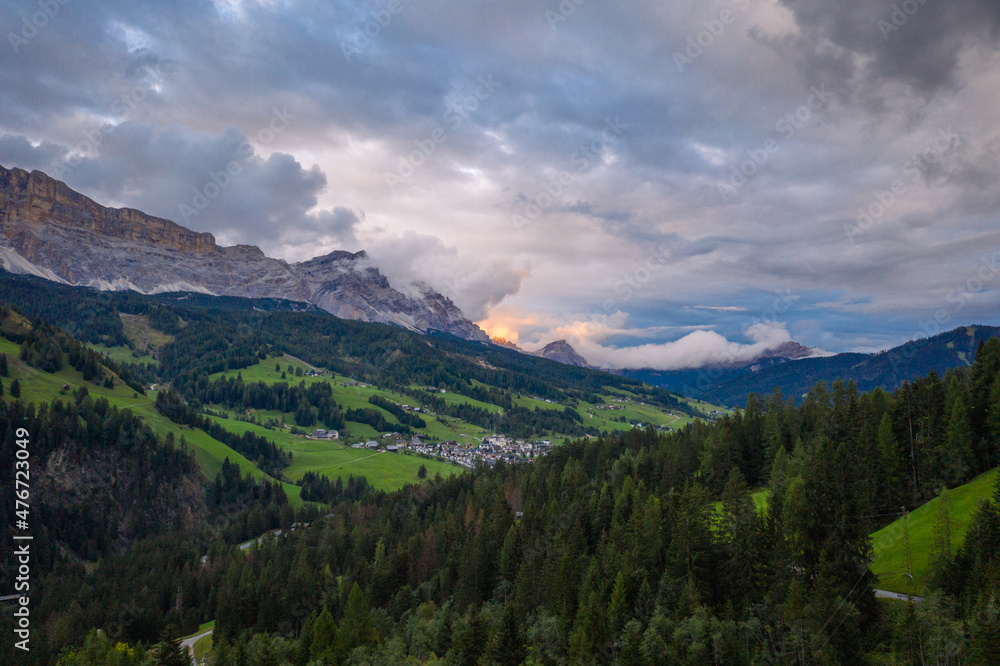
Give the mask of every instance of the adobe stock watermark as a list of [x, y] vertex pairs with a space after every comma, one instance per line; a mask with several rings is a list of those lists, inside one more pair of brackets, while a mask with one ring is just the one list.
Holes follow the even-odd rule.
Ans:
[[812, 121], [818, 112], [826, 108], [835, 97], [834, 93], [826, 90], [824, 83], [819, 86], [812, 86], [806, 102], [781, 118], [775, 124], [774, 129], [778, 136], [770, 136], [758, 149], [747, 149], [746, 158], [742, 163], [730, 167], [728, 179], [717, 183], [717, 189], [724, 202], [730, 201], [736, 197], [740, 189], [745, 186], [750, 179], [754, 178], [769, 161], [772, 156], [779, 152], [782, 142], [790, 139], [800, 130]]
[[892, 10], [888, 18], [880, 18], [876, 20], [876, 26], [882, 34], [884, 40], [888, 41], [891, 35], [899, 30], [909, 22], [910, 18], [918, 12], [920, 8], [928, 2], [928, 0], [901, 0], [903, 1], [892, 5]]
[[[243, 171], [242, 165], [236, 159], [228, 161], [224, 169], [218, 172], [210, 172], [210, 177], [202, 186], [193, 188], [190, 203], [179, 203], [179, 211], [186, 223], [190, 223], [191, 219], [199, 215], [232, 184]], [[278, 135], [285, 131], [296, 115], [284, 107], [280, 110], [274, 107], [272, 116], [268, 123], [253, 136], [259, 146], [264, 147], [273, 142]], [[255, 149], [248, 140], [239, 145], [238, 151], [244, 162], [249, 162], [256, 154]]]
[[610, 317], [622, 311], [622, 307], [631, 301], [637, 293], [644, 289], [658, 271], [669, 263], [670, 249], [664, 244], [646, 248], [642, 258], [625, 274], [616, 282], [613, 288], [616, 296], [605, 300], [602, 304], [600, 312], [594, 315], [594, 320], [601, 325], [608, 325]]
[[857, 212], [858, 217], [855, 224], [848, 223], [844, 225], [845, 236], [851, 245], [856, 245], [856, 238], [865, 234], [887, 214], [905, 195], [913, 184], [919, 181], [923, 175], [953, 149], [962, 144], [962, 136], [949, 129], [939, 129], [937, 138], [924, 149], [905, 162], [902, 167], [902, 172], [906, 179], [900, 178], [893, 180], [885, 190], [876, 190], [873, 194], [873, 200], [867, 206], [859, 208]]
[[100, 147], [108, 136], [113, 133], [120, 123], [125, 121], [132, 112], [148, 99], [150, 92], [162, 84], [165, 75], [159, 63], [150, 69], [151, 75], [115, 99], [109, 107], [110, 114], [117, 119], [118, 124], [105, 123], [84, 132], [82, 140], [72, 147], [70, 154], [52, 167], [50, 174], [55, 180], [64, 180], [66, 175], [78, 167], [85, 158], [96, 158]]
[[[562, 170], [554, 178], [543, 183], [541, 191], [527, 201], [521, 214], [511, 214], [511, 220], [516, 231], [521, 232], [525, 227], [539, 218], [545, 210], [557, 203], [558, 199], [569, 185], [575, 181], [578, 176], [567, 170]], [[600, 135], [589, 143], [581, 146], [570, 155], [570, 161], [577, 169], [577, 173], [583, 173], [591, 164], [600, 160], [607, 149], [619, 140], [629, 126], [622, 123], [619, 117], [605, 119], [605, 126]]]
[[389, 0], [383, 9], [372, 11], [372, 20], [355, 29], [355, 34], [353, 42], [341, 41], [340, 46], [347, 63], [351, 63], [353, 57], [359, 55], [373, 43], [392, 22], [395, 16], [399, 15], [404, 9], [403, 0]]
[[22, 16], [22, 24], [19, 32], [9, 31], [7, 35], [8, 41], [15, 54], [19, 53], [20, 49], [36, 36], [59, 14], [61, 6], [67, 5], [71, 0], [40, 0], [37, 4], [38, 10], [33, 12], [30, 16], [26, 14]]
[[688, 35], [686, 39], [686, 47], [683, 52], [675, 51], [673, 55], [673, 60], [679, 73], [683, 73], [685, 68], [703, 55], [723, 34], [728, 26], [734, 25], [737, 19], [750, 5], [750, 0], [732, 0], [732, 7], [727, 7], [722, 10], [717, 17], [703, 22], [704, 29], [693, 35]]
[[978, 268], [965, 280], [957, 283], [950, 289], [945, 299], [947, 305], [937, 308], [932, 316], [919, 322], [918, 327], [910, 336], [902, 336], [903, 349], [892, 356], [891, 361], [894, 368], [898, 368], [901, 361], [913, 360], [918, 356], [931, 338], [961, 324], [957, 319], [957, 315], [963, 311], [977, 294], [983, 293], [1000, 275], [1000, 250], [990, 255], [981, 255]]
[[557, 8], [558, 11], [547, 10], [544, 15], [550, 27], [554, 29], [559, 25], [568, 21], [587, 0], [561, 0]]
[[[687, 384], [682, 387], [681, 392], [689, 398], [700, 399], [710, 387], [722, 378], [725, 372], [725, 368], [741, 360], [741, 344], [730, 341], [726, 353], [715, 358], [709, 365], [699, 368], [693, 385]], [[799, 296], [793, 293], [790, 287], [786, 285], [784, 291], [775, 292], [775, 296], [769, 305], [764, 308], [756, 315], [745, 320], [741, 327], [741, 336], [750, 337], [751, 329], [757, 326], [771, 327], [780, 323], [782, 319], [792, 308]]]
[[[400, 160], [395, 171], [384, 173], [384, 180], [392, 193], [396, 194], [396, 188], [409, 178], [434, 155], [442, 144], [446, 143], [450, 133], [438, 125], [424, 138], [412, 140], [416, 148]], [[453, 104], [443, 115], [443, 120], [450, 127], [450, 131], [456, 131], [462, 127], [481, 106], [483, 102], [489, 100], [502, 85], [490, 75], [479, 78], [473, 91]]]

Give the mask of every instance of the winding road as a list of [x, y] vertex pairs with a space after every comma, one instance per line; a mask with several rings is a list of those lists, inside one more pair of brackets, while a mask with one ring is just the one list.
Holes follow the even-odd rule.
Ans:
[[193, 666], [198, 666], [198, 662], [194, 659], [194, 644], [199, 640], [204, 637], [212, 634], [214, 630], [211, 629], [205, 632], [185, 639], [181, 641], [182, 650], [186, 648], [190, 651]]
[[890, 599], [911, 602], [911, 603], [923, 601], [923, 597], [903, 594], [884, 590], [874, 589], [876, 598]]

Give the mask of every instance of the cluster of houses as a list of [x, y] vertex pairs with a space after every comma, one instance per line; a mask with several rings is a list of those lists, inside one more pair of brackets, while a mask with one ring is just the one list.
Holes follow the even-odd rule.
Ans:
[[596, 405], [596, 409], [601, 410], [622, 410], [625, 408], [620, 405], [615, 405], [604, 404], [600, 405]]
[[508, 463], [533, 461], [536, 457], [547, 454], [552, 445], [550, 440], [529, 441], [498, 435], [485, 437], [481, 442], [466, 444], [455, 441], [435, 442], [424, 442], [418, 437], [408, 439], [400, 439], [398, 433], [388, 433], [382, 436], [382, 441], [373, 440], [352, 444], [353, 448], [396, 453], [404, 451], [442, 458], [470, 468], [474, 467], [481, 461], [490, 466], [501, 460]]
[[311, 439], [324, 440], [339, 440], [339, 431], [333, 430], [316, 429], [309, 435]]
[[407, 448], [417, 452], [440, 457], [470, 468], [481, 462], [491, 466], [502, 460], [507, 463], [530, 462], [539, 456], [547, 454], [551, 447], [551, 440], [527, 441], [523, 439], [515, 439], [502, 435], [487, 436], [480, 442], [468, 444], [451, 441], [436, 443], [423, 443], [418, 440], [409, 442]]

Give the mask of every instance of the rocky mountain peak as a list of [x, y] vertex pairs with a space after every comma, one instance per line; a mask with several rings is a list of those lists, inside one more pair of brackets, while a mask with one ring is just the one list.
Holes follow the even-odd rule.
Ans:
[[538, 356], [561, 363], [581, 367], [590, 367], [588, 362], [565, 340], [558, 340], [548, 344], [541, 349], [532, 354]]
[[193, 231], [166, 219], [154, 217], [134, 209], [105, 207], [41, 172], [0, 167], [0, 265], [10, 272], [30, 274], [61, 282], [107, 290], [135, 290], [146, 294], [184, 291], [255, 298], [276, 298], [311, 303], [341, 318], [392, 324], [421, 332], [439, 331], [486, 343], [489, 338], [448, 299], [423, 285], [404, 293], [394, 288], [362, 252], [335, 251], [295, 265], [269, 257], [258, 247], [247, 245], [220, 247], [212, 234]]

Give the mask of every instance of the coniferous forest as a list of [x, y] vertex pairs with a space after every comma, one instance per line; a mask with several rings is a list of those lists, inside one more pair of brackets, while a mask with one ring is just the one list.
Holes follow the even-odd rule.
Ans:
[[[203, 430], [253, 461], [268, 476], [257, 480], [227, 461], [213, 478], [204, 478], [184, 438], [158, 437], [141, 420], [80, 388], [38, 407], [22, 402], [8, 378], [0, 405], [4, 459], [13, 459], [17, 426], [36, 434], [33, 444], [38, 469], [34, 646], [28, 663], [168, 663], [177, 638], [215, 620], [213, 664], [459, 663], [463, 664], [662, 663], [992, 663], [997, 660], [1000, 488], [980, 505], [964, 543], [934, 542], [931, 594], [917, 603], [877, 601], [870, 535], [902, 514], [1000, 464], [1000, 339], [981, 344], [970, 366], [907, 381], [897, 390], [859, 393], [850, 382], [819, 383], [798, 400], [779, 394], [749, 396], [742, 410], [671, 433], [644, 430], [594, 437], [573, 407], [541, 412], [517, 407], [508, 390], [584, 399], [604, 381], [622, 382], [652, 402], [675, 406], [676, 397], [630, 380], [532, 359], [504, 363], [508, 350], [480, 352], [457, 340], [435, 339], [433, 350], [413, 334], [306, 313], [247, 313], [246, 302], [212, 301], [182, 308], [129, 295], [82, 294], [96, 303], [91, 339], [113, 341], [122, 307], [141, 314], [175, 338], [161, 350], [158, 367], [115, 362], [38, 316], [71, 317], [70, 298], [40, 298], [26, 287], [21, 303], [31, 322], [5, 309], [3, 335], [20, 346], [18, 361], [47, 374], [71, 366], [93, 385], [118, 379], [139, 393], [149, 381], [169, 380], [174, 389], [157, 391], [155, 410], [174, 423]], [[309, 473], [300, 481], [303, 507], [295, 510], [278, 482], [291, 457], [254, 433], [233, 434], [200, 413], [200, 405], [299, 411], [332, 428], [352, 419], [386, 428], [384, 412], [400, 420], [393, 428], [421, 427], [419, 417], [375, 396], [368, 407], [348, 409], [334, 401], [328, 384], [243, 382], [242, 378], [208, 380], [209, 370], [237, 370], [254, 364], [278, 344], [334, 371], [351, 372], [414, 393], [409, 384], [446, 386], [504, 408], [505, 425], [535, 432], [554, 420], [584, 436], [529, 464], [486, 467], [386, 494], [360, 478], [334, 479]], [[497, 417], [470, 404], [449, 404], [430, 393], [420, 397], [437, 411], [489, 425]], [[234, 548], [280, 527], [281, 536]], [[0, 511], [13, 516], [12, 496], [5, 493]], [[469, 360], [476, 353], [493, 354], [488, 365]], [[10, 375], [10, 359], [3, 355], [0, 374]], [[403, 354], [405, 364], [380, 361]], [[934, 534], [948, 531], [946, 514]], [[768, 498], [759, 508], [750, 491]]]
[[[625, 664], [996, 663], [1000, 656], [998, 590], [1000, 567], [1000, 489], [983, 501], [962, 547], [943, 546], [934, 553], [933, 593], [918, 603], [876, 601], [869, 534], [911, 508], [998, 465], [1000, 454], [1000, 339], [981, 345], [971, 366], [905, 383], [898, 391], [859, 394], [850, 383], [817, 384], [799, 404], [779, 394], [749, 397], [743, 410], [672, 433], [643, 430], [570, 442], [531, 464], [495, 466], [385, 494], [351, 478], [346, 486], [313, 476], [303, 481], [304, 509], [292, 510], [280, 485], [252, 480], [227, 463], [213, 480], [203, 480], [184, 441], [160, 440], [135, 418], [81, 392], [38, 409], [6, 396], [1, 403], [4, 459], [12, 459], [16, 423], [35, 431], [38, 460], [60, 447], [63, 485], [40, 492], [44, 531], [35, 544], [39, 556], [34, 663], [166, 663], [172, 636], [191, 633], [203, 622], [216, 620], [212, 664], [457, 663], [507, 664], [616, 663]], [[203, 399], [287, 399], [246, 388], [194, 380], [186, 390]], [[156, 407], [171, 420], [208, 427], [194, 409], [171, 392], [162, 392]], [[280, 452], [251, 437], [231, 442], [280, 468]], [[24, 339], [28, 357], [45, 364], [46, 337]], [[240, 551], [232, 546], [278, 527], [285, 531]], [[767, 488], [767, 507], [759, 511], [749, 491]], [[53, 341], [65, 334], [45, 328]]]

